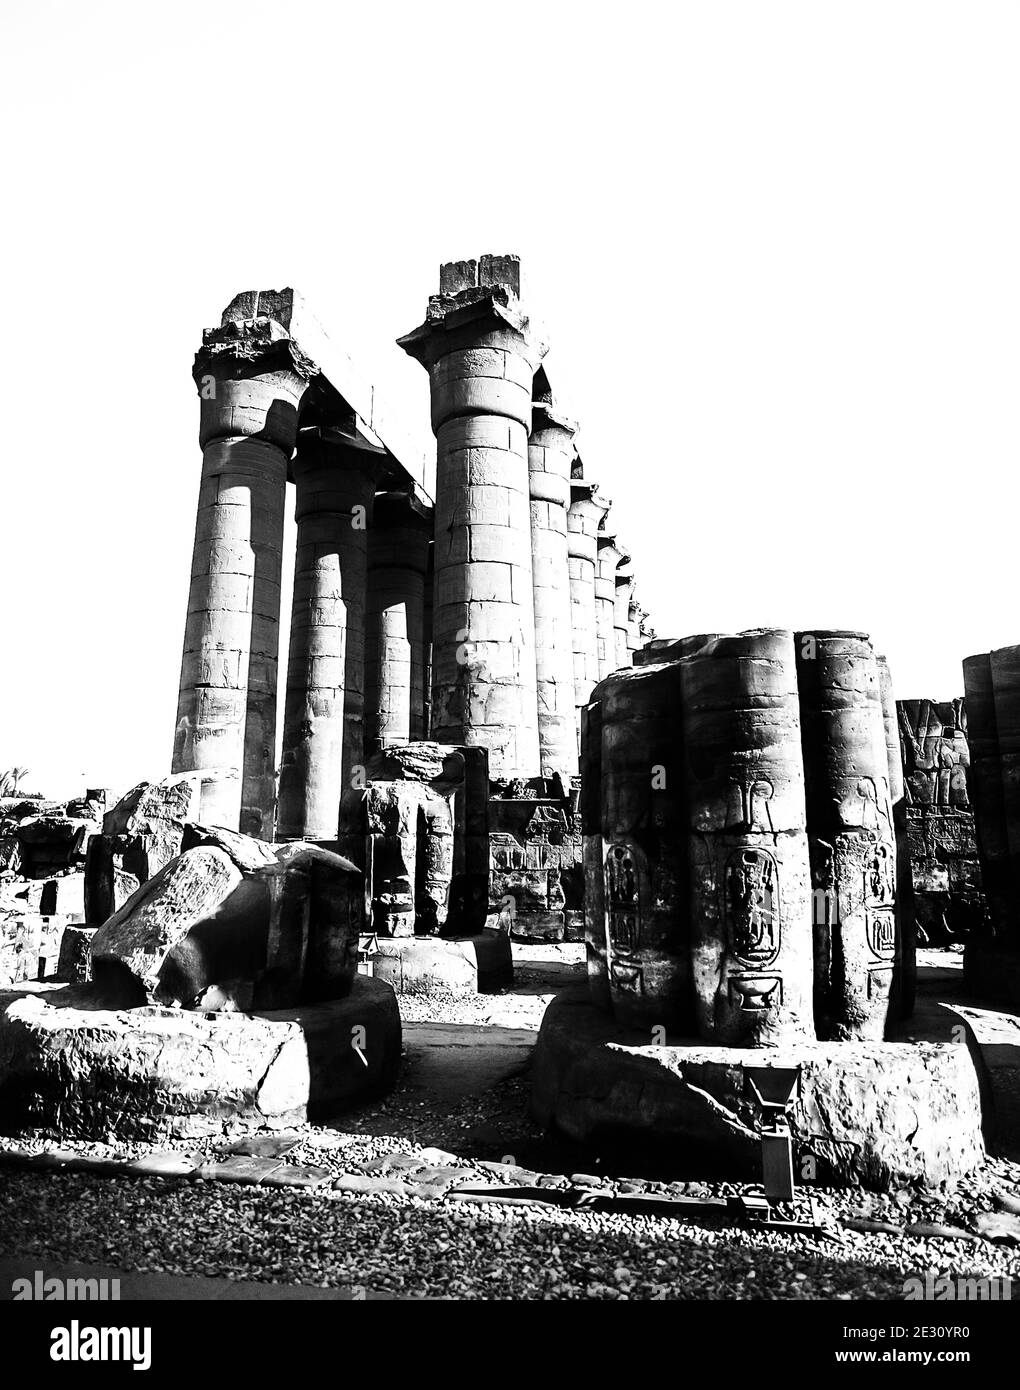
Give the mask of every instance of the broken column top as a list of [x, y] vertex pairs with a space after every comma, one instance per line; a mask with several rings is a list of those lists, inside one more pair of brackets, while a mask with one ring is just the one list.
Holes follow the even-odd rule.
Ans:
[[472, 259], [445, 263], [440, 266], [440, 296], [454, 296], [470, 290], [501, 286], [510, 291], [516, 299], [521, 299], [521, 275], [520, 256], [509, 254], [484, 254], [477, 260]]
[[533, 352], [536, 365], [546, 353], [548, 345], [542, 328], [521, 305], [522, 281], [519, 256], [511, 254], [486, 254], [475, 260], [451, 261], [440, 266], [440, 292], [430, 295], [425, 322], [397, 340], [398, 345], [426, 367], [434, 361], [437, 349], [436, 333], [468, 330], [480, 320], [493, 319], [526, 338]]

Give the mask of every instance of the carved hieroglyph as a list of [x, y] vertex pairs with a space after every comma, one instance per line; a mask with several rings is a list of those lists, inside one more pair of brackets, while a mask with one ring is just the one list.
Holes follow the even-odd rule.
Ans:
[[866, 633], [817, 630], [796, 635], [812, 875], [815, 958], [815, 1015], [822, 1037], [883, 1039], [891, 1010], [896, 938], [894, 917], [896, 849], [889, 784], [889, 766], [878, 663]]
[[801, 734], [793, 637], [789, 631], [765, 630], [715, 639], [681, 663], [690, 845], [691, 932], [695, 997], [700, 1036], [732, 1045], [755, 1045], [786, 1037], [814, 1035], [811, 1004], [812, 950], [810, 927], [810, 889]]

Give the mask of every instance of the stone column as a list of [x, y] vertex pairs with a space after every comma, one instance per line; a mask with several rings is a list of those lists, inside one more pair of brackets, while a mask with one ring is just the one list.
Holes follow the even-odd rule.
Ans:
[[883, 1038], [890, 1015], [896, 941], [895, 920], [896, 847], [889, 790], [889, 769], [878, 666], [867, 634], [856, 632], [815, 631], [796, 634], [797, 662], [812, 880], [812, 916], [815, 947], [815, 1017], [820, 1037], [842, 1040]]
[[641, 649], [642, 643], [640, 628], [642, 610], [635, 599], [631, 598], [628, 607], [627, 632], [627, 640], [628, 650], [631, 654], [631, 662], [633, 663], [633, 653]]
[[296, 438], [299, 406], [312, 369], [277, 323], [256, 319], [207, 332], [194, 369], [201, 402], [200, 442], [203, 460], [172, 767], [174, 772], [217, 770], [228, 775], [202, 782], [201, 821], [272, 839], [275, 798], [276, 697], [281, 593], [281, 560], [287, 466]]
[[975, 815], [975, 829], [980, 858], [982, 883], [994, 937], [1006, 937], [1013, 919], [1013, 904], [1008, 837], [991, 654], [966, 657], [963, 667], [970, 759], [969, 787]]
[[630, 557], [618, 544], [615, 536], [603, 533], [597, 536], [597, 565], [595, 582], [596, 598], [596, 627], [599, 680], [604, 679], [617, 669], [615, 620], [616, 604], [616, 574], [621, 563], [629, 563]]
[[601, 800], [602, 796], [602, 714], [600, 701], [595, 701], [580, 709], [580, 765], [581, 783], [578, 809], [581, 823], [584, 916], [587, 966], [590, 993], [594, 1004], [608, 1012], [612, 1007], [608, 976]]
[[[590, 978], [596, 998], [608, 988], [613, 1013], [622, 1026], [651, 1029], [657, 1025], [683, 1037], [692, 1035], [695, 1015], [691, 971], [691, 934], [686, 837], [684, 833], [684, 747], [681, 698], [682, 662], [671, 662], [661, 666], [617, 672], [599, 685], [587, 712], [589, 733], [601, 723], [601, 867], [603, 871], [601, 922], [593, 920], [587, 936]], [[604, 986], [599, 983], [600, 966], [607, 978]]]
[[424, 629], [425, 587], [432, 519], [422, 504], [408, 493], [389, 493], [376, 496], [372, 525], [368, 539], [368, 591], [367, 596], [365, 741], [367, 753], [385, 745], [402, 744], [424, 737], [424, 690], [425, 668]]
[[907, 829], [907, 809], [898, 712], [890, 669], [885, 657], [877, 656], [891, 803], [896, 847], [896, 972], [894, 976], [894, 1007], [899, 1017], [908, 1017], [913, 1013], [916, 991], [916, 923], [912, 872]]
[[751, 1047], [789, 1038], [813, 1038], [811, 894], [795, 652], [792, 632], [761, 630], [717, 639], [682, 661], [683, 735], [688, 754], [687, 800], [690, 835], [690, 890], [693, 975], [699, 1034], [708, 1042]]
[[634, 575], [617, 571], [615, 583], [614, 618], [615, 662], [616, 669], [629, 667], [632, 663], [629, 626], [629, 608], [634, 590]]
[[567, 515], [568, 535], [568, 565], [571, 612], [575, 705], [580, 729], [580, 710], [588, 703], [591, 693], [599, 679], [596, 610], [597, 531], [600, 523], [608, 511], [611, 504], [596, 497], [597, 485], [581, 479], [573, 479], [571, 483], [571, 500]]
[[279, 839], [334, 840], [338, 833], [340, 797], [350, 784], [355, 766], [363, 765], [364, 638], [368, 528], [371, 524], [377, 463], [375, 454], [358, 448], [351, 438], [327, 427], [302, 432], [295, 462], [297, 542], [280, 782]]
[[534, 402], [529, 450], [530, 501], [536, 647], [537, 700], [541, 775], [548, 777], [559, 772], [565, 780], [578, 772], [578, 758], [567, 531], [567, 511], [570, 501], [570, 475], [576, 425], [557, 414], [549, 403]]
[[518, 302], [519, 266], [515, 258], [482, 257], [481, 262], [454, 263], [441, 268], [441, 293], [430, 300], [427, 321], [399, 344], [431, 372], [432, 425], [437, 438], [432, 737], [442, 743], [488, 746], [493, 777], [535, 776], [539, 767], [534, 606], [528, 466], [528, 435], [531, 425], [533, 378], [546, 347]]
[[997, 933], [1010, 948], [1020, 945], [1020, 923], [1017, 916], [1020, 903], [1020, 645], [993, 650], [989, 657], [994, 701], [994, 712], [998, 751], [998, 760], [1006, 843], [1008, 854], [1008, 911], [1006, 921]]

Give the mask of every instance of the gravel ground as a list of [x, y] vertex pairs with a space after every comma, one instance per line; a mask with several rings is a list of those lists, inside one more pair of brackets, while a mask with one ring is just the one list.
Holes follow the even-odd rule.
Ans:
[[832, 1240], [662, 1219], [523, 1207], [488, 1207], [465, 1210], [412, 1198], [259, 1189], [196, 1181], [104, 1180], [81, 1174], [5, 1173], [0, 1186], [0, 1220], [4, 1252], [105, 1264], [126, 1269], [359, 1288], [408, 1297], [550, 1299], [820, 1298], [887, 1299], [900, 1297], [904, 1278], [924, 1272], [1020, 1277], [1020, 1257], [984, 1243], [926, 1240], [844, 1231]]
[[[722, 1214], [699, 1212], [697, 1220], [540, 1204], [468, 1204], [449, 1194], [427, 1201], [412, 1191], [353, 1193], [330, 1189], [263, 1188], [197, 1178], [155, 1179], [0, 1167], [0, 1253], [110, 1265], [127, 1270], [358, 1288], [405, 1297], [551, 1299], [888, 1299], [901, 1297], [904, 1278], [926, 1273], [1020, 1278], [1020, 1248], [963, 1235], [980, 1215], [1011, 1201], [1020, 1213], [1020, 1164], [992, 1158], [979, 1172], [936, 1192], [875, 1194], [854, 1190], [803, 1189], [778, 1218], [822, 1223], [826, 1235], [742, 1228]], [[606, 1194], [724, 1197], [758, 1190], [730, 1183], [664, 1182], [661, 1174], [618, 1166], [543, 1135], [527, 1115], [528, 1077], [515, 1075], [478, 1094], [431, 1096], [416, 1086], [412, 1067], [391, 1096], [327, 1126], [306, 1126], [277, 1138], [269, 1153], [287, 1165], [312, 1165], [328, 1178], [401, 1179], [425, 1163], [453, 1174], [449, 1181], [524, 1195], [540, 1182], [552, 1202], [596, 1185]], [[401, 1000], [405, 1020], [481, 1023], [536, 1029], [547, 1000], [580, 967], [584, 947], [526, 947], [520, 953], [515, 993], [469, 1001]], [[144, 1143], [62, 1145], [82, 1155], [133, 1158], [150, 1151]], [[225, 1158], [235, 1143], [224, 1138], [176, 1146], [209, 1161]], [[904, 1228], [918, 1222], [963, 1229], [958, 1239], [912, 1234]], [[42, 1150], [43, 1141], [0, 1139], [0, 1149]], [[509, 1158], [531, 1170], [526, 1176], [488, 1165]], [[887, 1223], [895, 1230], [853, 1230], [846, 1221]]]

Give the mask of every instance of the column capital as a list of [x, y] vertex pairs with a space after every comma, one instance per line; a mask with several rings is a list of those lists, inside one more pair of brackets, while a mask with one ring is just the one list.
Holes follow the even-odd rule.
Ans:
[[385, 470], [385, 456], [376, 450], [365, 447], [338, 428], [322, 425], [303, 428], [299, 432], [297, 449], [290, 467], [290, 477], [298, 485], [295, 514], [298, 520], [312, 512], [332, 512], [348, 516], [356, 505], [370, 510], [376, 487]]
[[621, 546], [616, 536], [608, 533], [599, 532], [596, 537], [600, 562], [604, 560], [607, 565], [615, 572], [621, 564], [629, 564], [632, 558], [628, 551]]
[[540, 443], [540, 436], [549, 433], [566, 438], [566, 443], [570, 445], [579, 428], [578, 424], [563, 414], [550, 403], [535, 399], [532, 406], [532, 421], [531, 438]]
[[594, 538], [597, 534], [599, 526], [609, 511], [612, 504], [610, 499], [598, 497], [598, 484], [581, 479], [571, 479], [569, 514], [575, 515], [580, 521], [584, 533]]
[[301, 399], [318, 370], [279, 324], [267, 317], [242, 322], [232, 321], [216, 329], [204, 330], [202, 346], [195, 357], [192, 372], [200, 399], [200, 444], [202, 448], [214, 439], [258, 436], [276, 445], [288, 455], [294, 447]]
[[515, 257], [482, 257], [483, 276], [477, 262], [456, 262], [441, 268], [441, 292], [430, 297], [425, 322], [397, 341], [399, 346], [428, 370], [432, 379], [432, 427], [436, 433], [448, 421], [459, 416], [486, 414], [511, 418], [531, 430], [534, 378], [548, 347], [542, 328], [522, 309], [519, 298], [519, 263]]
[[321, 371], [278, 322], [266, 316], [248, 320], [229, 320], [220, 327], [204, 330], [202, 344], [195, 357], [193, 375], [201, 390], [202, 377], [211, 372], [225, 377], [254, 375], [269, 371], [292, 370], [307, 383]]

